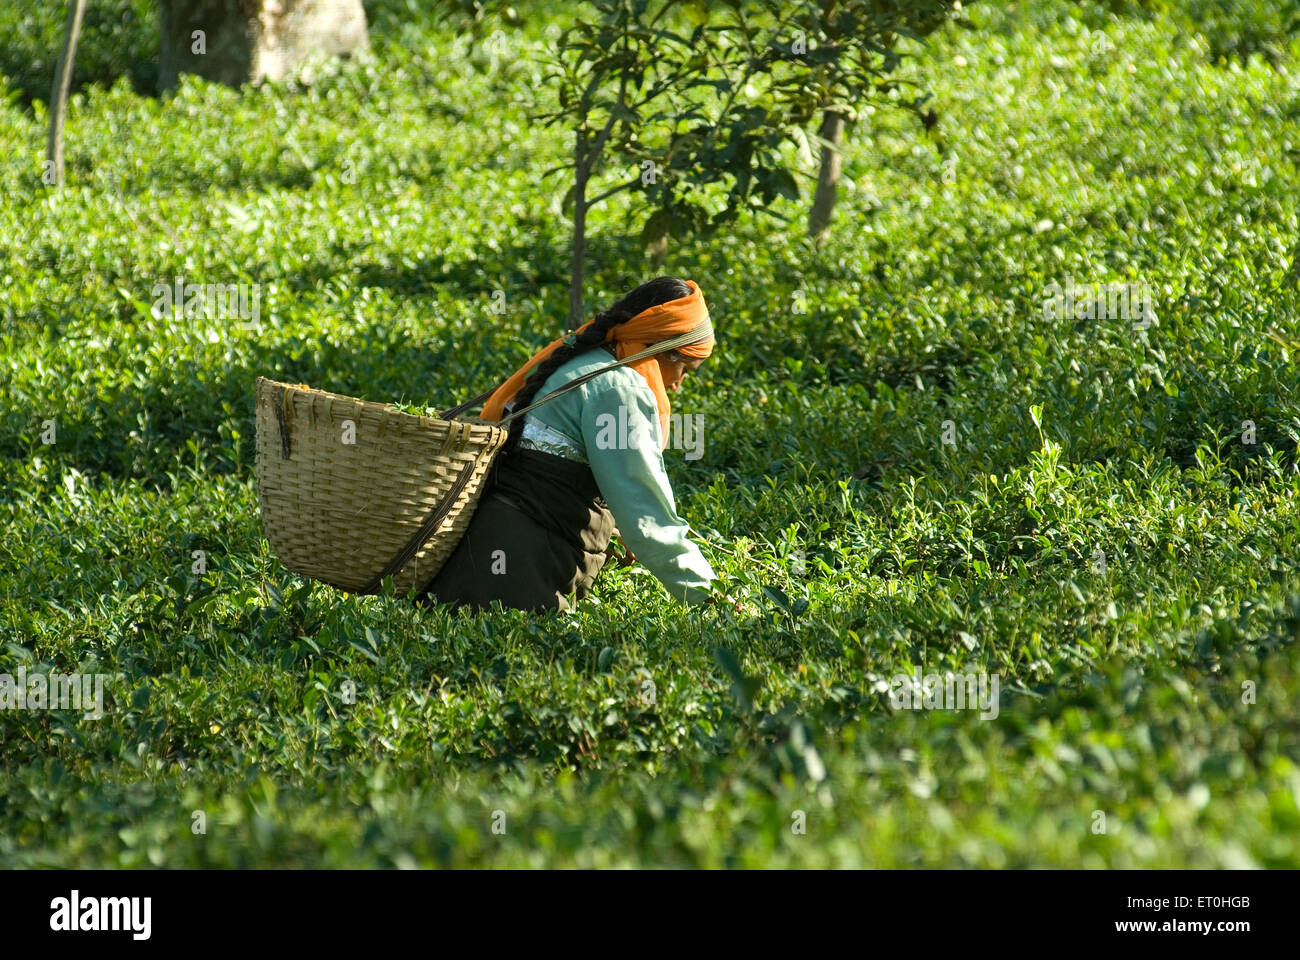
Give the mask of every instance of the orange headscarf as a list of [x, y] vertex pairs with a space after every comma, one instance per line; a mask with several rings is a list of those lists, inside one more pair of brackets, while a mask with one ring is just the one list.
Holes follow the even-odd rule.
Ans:
[[[691, 293], [687, 296], [652, 307], [613, 327], [607, 333], [606, 342], [616, 343], [618, 360], [630, 356], [656, 343], [687, 332], [710, 317], [698, 284], [687, 280]], [[566, 338], [562, 337], [555, 340], [532, 357], [491, 395], [483, 408], [482, 419], [493, 421], [500, 419], [504, 411], [504, 406], [522, 387], [530, 371], [563, 344]], [[661, 445], [666, 447], [668, 440], [670, 404], [657, 360], [651, 356], [627, 366], [643, 377], [654, 392], [658, 409]], [[699, 342], [676, 348], [676, 352], [694, 358], [706, 358], [711, 354], [715, 341], [711, 334]], [[570, 336], [586, 330], [595, 321], [588, 321]]]

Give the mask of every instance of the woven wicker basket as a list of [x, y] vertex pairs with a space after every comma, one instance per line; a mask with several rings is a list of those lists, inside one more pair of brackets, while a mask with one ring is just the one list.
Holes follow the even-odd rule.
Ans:
[[294, 572], [354, 593], [376, 593], [384, 576], [392, 575], [397, 594], [423, 590], [440, 570], [463, 536], [482, 492], [488, 468], [507, 437], [507, 430], [487, 422], [438, 419], [405, 414], [382, 404], [259, 378], [256, 391], [256, 472], [261, 514], [268, 541], [283, 564]]

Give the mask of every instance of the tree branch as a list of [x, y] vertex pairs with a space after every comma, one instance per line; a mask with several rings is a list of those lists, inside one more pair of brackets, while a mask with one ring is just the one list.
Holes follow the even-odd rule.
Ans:
[[588, 207], [593, 206], [611, 195], [626, 189], [634, 187], [638, 185], [640, 181], [639, 176], [631, 180], [605, 191], [588, 201]]
[[[608, 119], [589, 150], [584, 157], [584, 170], [589, 172], [594, 161], [599, 155], [611, 132], [619, 112], [615, 108], [610, 108]], [[624, 98], [627, 79], [626, 69], [621, 74], [617, 107], [625, 108]]]
[[85, 0], [70, 0], [65, 41], [60, 56], [53, 84], [50, 105], [50, 123], [47, 144], [46, 158], [52, 169], [54, 186], [62, 186], [64, 178], [63, 147], [63, 132], [67, 101], [70, 88], [77, 45], [85, 7]]

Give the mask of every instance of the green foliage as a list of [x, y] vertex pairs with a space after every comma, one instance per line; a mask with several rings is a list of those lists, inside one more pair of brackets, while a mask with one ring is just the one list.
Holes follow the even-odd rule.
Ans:
[[[71, 99], [67, 188], [53, 196], [40, 185], [43, 111], [6, 97], [0, 122], [0, 673], [83, 670], [108, 676], [102, 720], [67, 711], [0, 711], [0, 863], [6, 866], [869, 866], [1300, 867], [1300, 569], [1299, 291], [1286, 273], [1299, 231], [1295, 81], [1261, 60], [1218, 63], [1173, 15], [1120, 16], [1058, 0], [1016, 6], [972, 8], [976, 32], [941, 28], [899, 78], [934, 77], [958, 140], [942, 155], [917, 144], [913, 120], [887, 110], [845, 150], [844, 228], [819, 248], [777, 221], [743, 214], [725, 232], [676, 245], [664, 270], [700, 282], [719, 330], [719, 351], [673, 398], [677, 412], [705, 415], [703, 459], [667, 455], [676, 495], [736, 602], [685, 615], [639, 567], [606, 570], [594, 595], [573, 615], [418, 611], [396, 596], [352, 598], [288, 574], [262, 538], [253, 470], [253, 382], [259, 374], [421, 411], [446, 408], [490, 387], [565, 326], [568, 233], [541, 173], [571, 155], [569, 138], [528, 121], [541, 52], [555, 42], [561, 14], [533, 12], [509, 41], [531, 56], [477, 60], [474, 34], [402, 18], [399, 4], [374, 18], [377, 64], [343, 63], [307, 89], [276, 85], [241, 93], [189, 80], [166, 102], [139, 98], [127, 82], [87, 87]], [[916, 667], [1000, 675], [999, 712], [894, 709], [889, 682]], [[597, 243], [588, 295], [602, 307], [644, 277], [628, 196], [618, 195], [591, 225]], [[1156, 322], [1044, 317], [1045, 289], [1067, 280], [1151, 285]], [[153, 285], [175, 279], [262, 285], [256, 323], [153, 314]]]
[[[141, 93], [154, 93], [157, 82], [158, 14], [154, 0], [95, 0], [86, 5], [74, 67], [73, 90], [92, 84], [110, 85], [123, 76]], [[15, 2], [0, 8], [0, 71], [9, 77], [9, 86], [27, 102], [37, 99], [47, 103], [66, 29], [67, 4], [62, 2]]]
[[1184, 30], [1202, 39], [1216, 63], [1235, 59], [1245, 64], [1253, 55], [1260, 55], [1276, 67], [1286, 58], [1286, 49], [1300, 33], [1300, 6], [1292, 0], [1161, 0], [1106, 0], [1098, 7], [1123, 15], [1167, 18]]
[[[798, 149], [808, 150], [808, 127], [829, 109], [852, 119], [892, 98], [917, 113], [924, 96], [901, 97], [899, 36], [920, 40], [960, 9], [947, 0], [857, 0], [828, 7], [817, 2], [733, 4], [710, 11], [705, 4], [668, 0], [656, 4], [593, 0], [590, 17], [579, 17], [560, 34], [539, 97], [557, 104], [537, 114], [546, 126], [560, 125], [575, 137], [573, 160], [549, 170], [572, 175], [562, 208], [574, 217], [575, 289], [581, 291], [586, 209], [622, 191], [631, 190], [642, 216], [641, 246], [661, 256], [669, 236], [710, 237], [745, 213], [764, 212], [784, 218], [772, 206], [777, 199], [799, 200]], [[615, 183], [595, 192], [590, 181], [604, 180], [616, 170]]]

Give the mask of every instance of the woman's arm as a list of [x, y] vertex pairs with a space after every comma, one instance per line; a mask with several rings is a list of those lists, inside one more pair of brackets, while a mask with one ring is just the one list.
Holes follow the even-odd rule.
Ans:
[[587, 458], [602, 495], [614, 516], [622, 540], [646, 568], [660, 580], [673, 596], [691, 603], [705, 602], [716, 575], [696, 544], [687, 537], [689, 526], [676, 513], [673, 493], [664, 466], [658, 439], [658, 410], [650, 389], [608, 380], [598, 387], [589, 387], [582, 411], [582, 429]]

